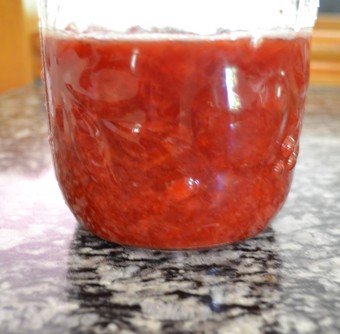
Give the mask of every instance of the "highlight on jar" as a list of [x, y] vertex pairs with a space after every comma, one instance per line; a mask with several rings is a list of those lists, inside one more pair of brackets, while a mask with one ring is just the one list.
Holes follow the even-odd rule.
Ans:
[[[310, 37], [317, 13], [318, 1], [298, 1], [244, 0], [232, 1], [126, 0], [119, 3], [105, 0], [88, 1], [70, 0], [50, 1], [41, 1], [40, 10], [47, 106], [50, 130], [50, 142], [57, 180], [69, 208], [80, 223], [98, 237], [123, 245], [157, 249], [191, 249], [213, 247], [250, 238], [264, 230], [283, 205], [288, 195], [299, 150], [299, 139], [309, 78]], [[74, 11], [81, 6], [82, 10], [75, 18]]]

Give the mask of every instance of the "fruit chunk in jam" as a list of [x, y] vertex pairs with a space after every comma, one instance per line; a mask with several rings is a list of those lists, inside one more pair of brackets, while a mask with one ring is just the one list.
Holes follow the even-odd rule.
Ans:
[[227, 39], [129, 39], [63, 38], [51, 35], [44, 38], [45, 64], [52, 151], [58, 180], [68, 205], [76, 217], [94, 234], [108, 240], [126, 245], [166, 249], [210, 247], [247, 238], [263, 230], [282, 205], [288, 193], [298, 150], [298, 141], [308, 78], [309, 56], [309, 38], [305, 36], [263, 38], [255, 43], [251, 38]]

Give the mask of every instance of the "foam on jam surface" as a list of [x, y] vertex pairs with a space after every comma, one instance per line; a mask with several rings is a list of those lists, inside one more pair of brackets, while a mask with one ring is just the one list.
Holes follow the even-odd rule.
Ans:
[[308, 79], [310, 39], [306, 36], [261, 38], [255, 42], [250, 38], [205, 40], [131, 39], [62, 38], [48, 34], [44, 39], [47, 93], [51, 136], [50, 140], [57, 178], [67, 203], [74, 214], [91, 232], [105, 239], [126, 245], [165, 249], [209, 247], [240, 240], [253, 236], [264, 229], [283, 204], [288, 193], [298, 152], [298, 143]]

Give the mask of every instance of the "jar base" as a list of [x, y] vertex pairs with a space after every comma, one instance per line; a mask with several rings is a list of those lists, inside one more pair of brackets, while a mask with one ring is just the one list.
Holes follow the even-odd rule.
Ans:
[[136, 249], [140, 249], [158, 251], [201, 251], [213, 249], [222, 247], [227, 245], [240, 243], [253, 238], [264, 232], [270, 225], [270, 222], [256, 227], [258, 228], [252, 228], [245, 232], [243, 232], [242, 237], [228, 238], [224, 241], [216, 243], [205, 243], [200, 244], [193, 243], [190, 245], [177, 245], [175, 242], [172, 246], [170, 241], [164, 242], [165, 246], [154, 245], [146, 243], [144, 244], [136, 242], [127, 242], [121, 241], [117, 238], [111, 236], [109, 237], [104, 233], [98, 230], [94, 230], [86, 226], [82, 221], [78, 219], [78, 223], [87, 231], [96, 237], [101, 239], [107, 242], [118, 245], [131, 250]]

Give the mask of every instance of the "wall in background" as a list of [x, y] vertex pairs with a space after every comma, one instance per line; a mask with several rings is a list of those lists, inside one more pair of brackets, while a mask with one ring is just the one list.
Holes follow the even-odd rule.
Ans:
[[340, 0], [320, 0], [320, 12], [329, 13], [340, 13]]

